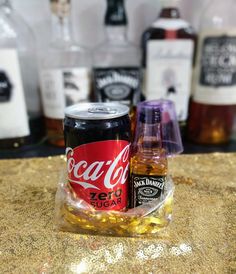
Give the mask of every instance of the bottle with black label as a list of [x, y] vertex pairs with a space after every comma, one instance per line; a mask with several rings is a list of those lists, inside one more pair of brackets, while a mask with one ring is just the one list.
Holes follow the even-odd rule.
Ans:
[[131, 159], [130, 176], [130, 207], [133, 208], [152, 201], [159, 199], [164, 190], [167, 175], [168, 165], [166, 151], [162, 146], [161, 131], [161, 110], [160, 106], [151, 101], [147, 102], [139, 103], [137, 111], [137, 124]]
[[181, 19], [180, 13], [177, 4], [178, 0], [162, 0], [162, 9], [158, 18], [143, 34], [142, 39], [142, 47], [143, 51], [142, 64], [145, 70], [144, 93], [147, 100], [160, 99], [168, 99], [174, 101], [183, 136], [184, 135], [188, 111], [189, 100], [191, 92], [192, 69], [196, 42], [197, 37], [189, 23]]
[[189, 139], [195, 142], [203, 144], [216, 144], [225, 143], [229, 141], [233, 125], [233, 116], [236, 103], [236, 18], [233, 11], [236, 9], [236, 1], [230, 0], [225, 3], [224, 1], [214, 0], [207, 8], [202, 18], [200, 31], [195, 73], [194, 72], [193, 99], [190, 106], [190, 110], [188, 128], [188, 135]]
[[32, 32], [28, 26], [12, 7], [10, 0], [0, 0], [0, 148], [17, 148], [21, 146], [38, 142], [43, 136], [43, 125], [40, 100], [38, 86], [39, 86], [38, 79], [36, 52], [36, 47], [34, 38]]
[[124, 4], [124, 0], [107, 0], [107, 8], [105, 17], [106, 35], [106, 41], [95, 50], [94, 55], [94, 69], [93, 73], [94, 79], [94, 92], [95, 100], [101, 102], [109, 102], [114, 101], [122, 103], [128, 106], [132, 109], [140, 99], [141, 80], [140, 59], [140, 53], [139, 49], [130, 43], [127, 39], [127, 18]]
[[46, 123], [47, 134], [49, 143], [59, 146], [64, 146], [63, 125], [64, 113], [65, 107], [80, 102], [86, 102], [90, 100], [91, 84], [91, 72], [92, 60], [90, 51], [78, 45], [72, 35], [70, 10], [71, 11], [71, 0], [50, 0], [52, 16], [52, 39], [46, 51], [40, 54], [40, 69], [41, 89], [43, 105], [43, 109]]

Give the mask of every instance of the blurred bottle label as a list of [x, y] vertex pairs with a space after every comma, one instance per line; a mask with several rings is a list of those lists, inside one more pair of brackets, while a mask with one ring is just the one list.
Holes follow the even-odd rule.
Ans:
[[19, 58], [21, 70], [21, 74], [24, 88], [24, 91], [27, 109], [28, 110], [28, 114], [32, 118], [40, 117], [42, 113], [41, 106], [41, 102], [39, 88], [39, 84], [38, 73], [36, 55], [35, 51], [29, 51], [21, 53], [20, 52]]
[[188, 39], [177, 40], [166, 40], [162, 41], [150, 40], [147, 45], [147, 59], [146, 82], [146, 99], [150, 100], [164, 98], [174, 101], [179, 121], [185, 121], [187, 118], [188, 108], [188, 104], [190, 93], [192, 70], [192, 64], [194, 48], [194, 42]]
[[195, 86], [194, 101], [200, 103], [221, 105], [234, 104], [236, 103], [236, 94], [235, 90], [236, 80], [236, 32], [229, 33], [220, 31], [222, 32], [204, 32], [200, 37], [199, 48], [197, 62], [196, 73], [194, 78]]
[[47, 118], [58, 119], [63, 119], [65, 107], [71, 105], [75, 104], [79, 102], [87, 102], [89, 99], [91, 86], [90, 79], [90, 70], [86, 68], [77, 68], [73, 69], [66, 69], [62, 70], [58, 69], [52, 70], [45, 70], [41, 72], [41, 84], [44, 113]]
[[0, 139], [14, 138], [27, 136], [30, 134], [24, 93], [17, 51], [13, 49], [1, 49], [0, 52], [0, 110]]
[[94, 75], [95, 95], [99, 102], [109, 102], [114, 101], [119, 102], [126, 105], [130, 107], [137, 104], [140, 100], [141, 86], [141, 72], [140, 68], [133, 67], [131, 68], [98, 68], [94, 70]]

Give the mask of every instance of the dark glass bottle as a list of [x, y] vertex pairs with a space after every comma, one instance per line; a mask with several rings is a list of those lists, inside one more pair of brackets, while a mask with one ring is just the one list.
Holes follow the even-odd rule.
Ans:
[[145, 70], [145, 81], [144, 86], [146, 99], [150, 100], [163, 98], [172, 100], [175, 104], [179, 122], [182, 130], [182, 136], [184, 134], [188, 112], [188, 108], [190, 95], [193, 63], [197, 37], [192, 27], [185, 21], [181, 19], [180, 13], [174, 1], [168, 1], [164, 5], [157, 21], [143, 33], [142, 40], [142, 50], [143, 48], [142, 64]]

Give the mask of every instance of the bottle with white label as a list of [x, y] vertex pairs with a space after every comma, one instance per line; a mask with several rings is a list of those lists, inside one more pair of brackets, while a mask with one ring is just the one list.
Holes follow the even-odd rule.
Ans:
[[37, 142], [42, 138], [43, 132], [43, 128], [40, 98], [38, 90], [39, 85], [38, 80], [37, 64], [35, 40], [31, 31], [27, 25], [12, 7], [9, 0], [0, 0], [0, 148], [17, 148], [21, 146]]
[[188, 114], [188, 107], [191, 90], [191, 83], [193, 62], [196, 42], [197, 37], [189, 23], [181, 19], [177, 4], [178, 0], [165, 0], [158, 19], [143, 33], [142, 40], [142, 45], [143, 53], [142, 64], [145, 70], [145, 81], [144, 86], [146, 100], [161, 99], [168, 99], [174, 101], [183, 136]]
[[90, 97], [91, 85], [90, 71], [91, 73], [92, 60], [90, 52], [86, 49], [79, 46], [74, 40], [72, 35], [70, 19], [70, 12], [71, 8], [70, 4], [70, 0], [50, 0], [52, 15], [52, 40], [47, 51], [40, 56], [40, 69], [41, 89], [44, 114], [46, 122], [48, 141], [52, 144], [59, 146], [64, 146], [63, 127], [64, 112], [65, 107], [76, 103], [89, 101]]
[[94, 50], [94, 68], [93, 72], [94, 82], [94, 92], [95, 100], [101, 102], [117, 102], [122, 103], [130, 107], [131, 110], [140, 100], [141, 86], [140, 54], [139, 48], [130, 43], [127, 38], [127, 17], [125, 9], [125, 0], [107, 0], [107, 6], [105, 18], [106, 41]]
[[236, 103], [236, 18], [234, 12], [236, 8], [236, 4], [235, 0], [228, 0], [227, 3], [223, 1], [215, 0], [210, 3], [202, 18], [200, 31], [195, 73], [194, 72], [193, 99], [190, 106], [190, 111], [188, 127], [188, 135], [189, 139], [195, 142], [203, 144], [219, 144], [229, 142], [233, 126], [233, 119]]

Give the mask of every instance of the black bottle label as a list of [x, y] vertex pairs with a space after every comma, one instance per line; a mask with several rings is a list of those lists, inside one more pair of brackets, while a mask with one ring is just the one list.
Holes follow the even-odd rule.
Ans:
[[150, 202], [159, 198], [164, 190], [164, 188], [166, 180], [166, 176], [152, 176], [136, 174], [131, 174], [131, 201], [130, 205], [132, 209], [133, 208], [141, 205], [145, 203]]
[[0, 102], [6, 102], [10, 101], [10, 100], [12, 93], [12, 85], [8, 76], [6, 72], [2, 70], [0, 70]]
[[200, 84], [206, 86], [222, 87], [227, 86], [232, 86], [236, 84], [236, 37], [231, 37], [226, 35], [224, 36], [206, 37], [203, 41], [202, 54], [201, 61]]
[[114, 101], [119, 102], [125, 104], [130, 107], [137, 104], [140, 100], [141, 86], [141, 72], [140, 68], [133, 67], [131, 68], [100, 68], [94, 69], [94, 75], [95, 95], [96, 99], [101, 102], [110, 102]]

